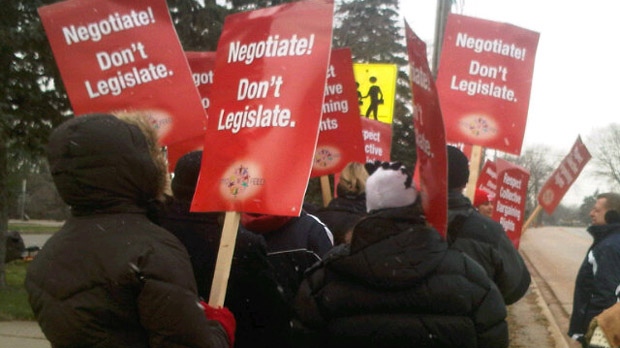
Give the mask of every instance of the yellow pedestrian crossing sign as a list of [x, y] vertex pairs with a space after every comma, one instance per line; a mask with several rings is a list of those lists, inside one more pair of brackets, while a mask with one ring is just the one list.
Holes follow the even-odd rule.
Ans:
[[353, 66], [358, 95], [358, 101], [361, 117], [365, 117], [377, 120], [381, 122], [391, 124], [393, 117], [397, 72], [397, 66], [393, 64], [363, 63], [355, 63]]

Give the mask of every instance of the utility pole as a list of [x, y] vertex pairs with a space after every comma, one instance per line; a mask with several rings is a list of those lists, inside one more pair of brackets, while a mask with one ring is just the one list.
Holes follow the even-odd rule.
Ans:
[[20, 214], [21, 220], [25, 221], [26, 220], [25, 215], [26, 195], [26, 186], [27, 180], [23, 178], [22, 183], [22, 189], [20, 195]]
[[434, 43], [434, 47], [432, 60], [432, 70], [433, 76], [436, 80], [438, 70], [439, 62], [446, 24], [448, 15], [451, 11], [451, 6], [452, 0], [437, 0], [437, 9], [435, 27]]

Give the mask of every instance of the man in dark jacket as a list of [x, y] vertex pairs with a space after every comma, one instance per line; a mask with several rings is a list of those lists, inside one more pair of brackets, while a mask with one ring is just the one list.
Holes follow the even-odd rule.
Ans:
[[498, 289], [477, 263], [458, 251], [449, 249], [437, 231], [426, 224], [419, 199], [410, 176], [397, 164], [385, 163], [368, 178], [366, 196], [369, 215], [355, 226], [351, 243], [338, 246], [328, 253], [322, 261], [309, 270], [296, 298], [296, 313], [305, 325], [317, 331], [317, 347], [508, 347], [508, 332], [505, 320], [506, 309]]
[[[257, 348], [266, 347], [287, 347], [289, 343], [290, 314], [283, 295], [279, 292], [273, 268], [267, 258], [266, 243], [262, 236], [252, 233], [240, 227], [237, 236], [224, 305], [232, 311], [236, 319], [235, 348], [250, 347]], [[174, 234], [188, 250], [196, 279], [200, 296], [208, 300], [210, 294], [223, 227], [223, 215], [219, 213], [191, 213], [190, 208], [200, 172], [202, 159], [202, 151], [193, 151], [180, 158], [176, 165], [171, 185], [174, 199], [167, 204], [159, 216], [159, 224]]]
[[144, 347], [229, 347], [234, 333], [234, 319], [227, 310], [214, 309], [224, 325], [205, 316], [205, 308], [200, 305], [189, 257], [183, 246], [172, 234], [148, 220], [147, 213], [152, 202], [163, 196], [167, 172], [154, 129], [146, 118], [136, 115], [124, 121], [111, 115], [95, 114], [71, 118], [52, 132], [47, 150], [51, 173], [58, 191], [63, 199], [72, 208], [72, 215], [58, 232], [51, 237], [29, 266], [25, 282], [31, 306], [44, 334], [54, 347]]
[[469, 166], [467, 157], [456, 147], [448, 146], [448, 223], [447, 240], [450, 248], [462, 251], [475, 260], [485, 269], [488, 275], [496, 284], [502, 294], [506, 305], [512, 304], [524, 296], [528, 289], [531, 281], [530, 274], [520, 254], [506, 234], [501, 224], [479, 213], [472, 205], [470, 200], [462, 193], [469, 179]]
[[274, 267], [277, 279], [282, 288], [286, 301], [290, 302], [295, 295], [300, 284], [305, 270], [321, 259], [333, 246], [333, 237], [329, 229], [316, 217], [302, 210], [298, 217], [245, 213], [241, 217], [241, 225], [250, 231], [266, 238], [268, 257]]
[[618, 294], [620, 290], [620, 195], [615, 193], [604, 193], [597, 196], [596, 202], [590, 213], [592, 223], [588, 230], [594, 239], [586, 255], [576, 277], [574, 294], [573, 307], [568, 334], [574, 339], [582, 343], [586, 347], [584, 337], [593, 318], [604, 310], [616, 303]]

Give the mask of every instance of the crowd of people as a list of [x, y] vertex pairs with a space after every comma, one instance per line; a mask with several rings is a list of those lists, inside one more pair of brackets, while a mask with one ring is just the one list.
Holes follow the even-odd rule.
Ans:
[[[530, 275], [520, 255], [500, 225], [480, 206], [493, 200], [476, 193], [475, 205], [462, 193], [469, 179], [469, 159], [458, 149], [448, 145], [448, 228], [445, 238], [426, 221], [419, 192], [406, 168], [396, 162], [350, 163], [340, 172], [336, 196], [327, 206], [292, 217], [249, 213], [241, 213], [224, 306], [208, 305], [222, 232], [223, 213], [191, 213], [190, 206], [201, 173], [202, 151], [189, 152], [178, 161], [171, 179], [155, 131], [143, 115], [137, 114], [92, 114], [70, 119], [51, 132], [47, 152], [51, 173], [60, 196], [71, 208], [72, 215], [50, 239], [29, 266], [25, 283], [32, 309], [47, 339], [56, 347], [476, 347], [509, 347], [507, 308], [525, 295], [530, 285]], [[571, 334], [582, 338], [591, 320], [618, 299], [620, 280], [611, 269], [620, 269], [618, 241], [620, 198], [616, 195], [599, 196], [590, 231], [596, 238], [577, 279]]]

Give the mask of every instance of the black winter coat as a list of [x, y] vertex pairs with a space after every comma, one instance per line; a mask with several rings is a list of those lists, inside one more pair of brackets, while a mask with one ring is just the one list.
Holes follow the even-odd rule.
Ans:
[[296, 294], [306, 269], [318, 261], [333, 247], [332, 235], [328, 228], [316, 217], [302, 210], [299, 217], [293, 217], [247, 214], [240, 220], [245, 228], [264, 237], [267, 244], [268, 258], [274, 267], [277, 281], [281, 286], [286, 300], [289, 304]]
[[334, 238], [334, 245], [345, 243], [345, 237], [346, 233], [352, 230], [354, 226], [360, 219], [366, 215], [366, 202], [365, 193], [358, 195], [354, 195], [348, 194], [339, 188], [338, 191], [338, 197], [332, 199], [326, 207], [320, 209], [313, 214], [319, 218], [330, 230], [333, 234]]
[[458, 251], [449, 249], [437, 231], [425, 225], [420, 213], [422, 208], [409, 206], [402, 208], [381, 210], [370, 215], [359, 223], [355, 228], [351, 245], [342, 245], [333, 249], [322, 262], [309, 270], [296, 299], [296, 310], [301, 321], [322, 335], [319, 345], [330, 347], [508, 347], [508, 332], [505, 320], [506, 310], [500, 293], [479, 265]]
[[520, 254], [508, 237], [501, 224], [481, 214], [474, 209], [469, 199], [459, 192], [450, 191], [448, 200], [449, 212], [449, 225], [447, 238], [450, 248], [462, 251], [479, 263], [498, 287], [507, 305], [514, 303], [524, 296], [528, 289], [531, 281], [531, 276]]
[[50, 167], [57, 189], [74, 214], [46, 243], [29, 266], [25, 282], [31, 306], [44, 334], [54, 347], [140, 348], [155, 347], [228, 347], [228, 338], [218, 321], [207, 320], [198, 302], [198, 296], [188, 254], [182, 244], [167, 231], [151, 222], [146, 216], [147, 204], [157, 193], [157, 171], [144, 136], [138, 127], [126, 124], [111, 116], [81, 116], [64, 123], [52, 135], [48, 148]]
[[[290, 316], [288, 305], [278, 288], [273, 267], [267, 259], [266, 244], [262, 236], [252, 233], [240, 227], [237, 235], [225, 300], [225, 306], [230, 309], [236, 319], [235, 347], [285, 347], [289, 344]], [[189, 213], [190, 202], [176, 200], [167, 205], [159, 215], [159, 224], [174, 234], [188, 250], [198, 286], [199, 295], [208, 300], [212, 284], [223, 225], [219, 219], [221, 215], [217, 213]]]
[[620, 291], [620, 223], [603, 225], [594, 225], [589, 227], [588, 232], [593, 236], [593, 242], [586, 255], [581, 265], [576, 278], [574, 294], [573, 307], [568, 334], [575, 339], [581, 339], [587, 331], [591, 320], [597, 315], [614, 304]]

